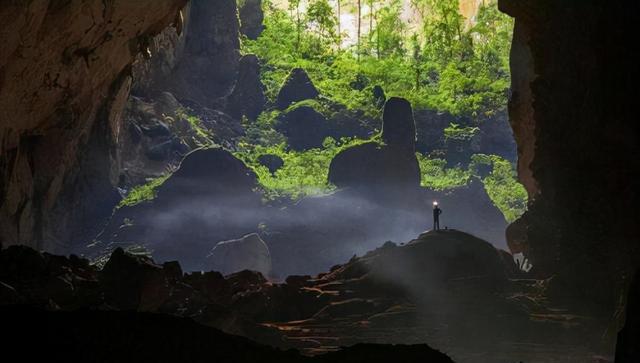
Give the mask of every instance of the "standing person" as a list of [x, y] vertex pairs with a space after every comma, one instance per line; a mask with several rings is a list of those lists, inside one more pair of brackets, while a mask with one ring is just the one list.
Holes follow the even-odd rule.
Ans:
[[439, 207], [437, 201], [434, 201], [433, 204], [433, 230], [440, 230], [439, 218], [442, 211]]

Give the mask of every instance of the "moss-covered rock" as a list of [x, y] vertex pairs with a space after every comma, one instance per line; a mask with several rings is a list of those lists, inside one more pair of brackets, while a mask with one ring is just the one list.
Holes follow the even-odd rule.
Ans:
[[285, 80], [277, 96], [276, 105], [279, 109], [284, 110], [292, 104], [299, 101], [310, 99], [315, 99], [320, 94], [304, 69], [300, 68], [293, 68]]

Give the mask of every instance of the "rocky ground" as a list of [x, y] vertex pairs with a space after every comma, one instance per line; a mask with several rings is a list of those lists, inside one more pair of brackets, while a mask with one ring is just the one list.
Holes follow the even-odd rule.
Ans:
[[[424, 234], [402, 246], [390, 243], [316, 276], [289, 276], [284, 283], [270, 282], [257, 272], [245, 271], [224, 276], [216, 272], [184, 273], [177, 262], [157, 264], [147, 257], [115, 250], [101, 270], [77, 257], [63, 257], [39, 253], [27, 247], [12, 246], [0, 252], [1, 305], [25, 304], [49, 311], [75, 311], [89, 309], [95, 313], [66, 313], [74, 319], [85, 314], [102, 322], [108, 316], [125, 320], [124, 326], [154, 315], [140, 315], [132, 320], [114, 311], [131, 311], [161, 313], [192, 319], [201, 324], [219, 329], [227, 333], [248, 337], [263, 344], [285, 348], [296, 348], [309, 355], [331, 352], [360, 343], [397, 344], [428, 344], [446, 353], [459, 362], [592, 362], [598, 354], [611, 355], [611, 349], [602, 339], [608, 319], [604, 317], [577, 315], [570, 308], [554, 305], [545, 293], [546, 281], [518, 279], [515, 267], [509, 255], [499, 251], [486, 242], [463, 232], [449, 230]], [[158, 324], [189, 325], [193, 322], [160, 317]], [[39, 316], [56, 321], [62, 314], [28, 312], [28, 316]], [[125, 341], [112, 344], [130, 344]]]

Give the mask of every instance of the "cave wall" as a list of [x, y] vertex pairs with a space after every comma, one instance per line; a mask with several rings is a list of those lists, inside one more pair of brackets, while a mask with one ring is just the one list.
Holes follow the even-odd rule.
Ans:
[[516, 19], [511, 53], [512, 93], [509, 105], [511, 123], [518, 146], [519, 176], [529, 192], [531, 203], [528, 212], [507, 230], [510, 247], [515, 251], [525, 251], [534, 264], [534, 272], [543, 277], [555, 275], [552, 290], [559, 294], [585, 298], [589, 301], [609, 307], [617, 302], [617, 293], [640, 258], [637, 228], [640, 214], [636, 212], [639, 194], [634, 184], [640, 173], [640, 159], [638, 149], [639, 127], [635, 106], [638, 70], [637, 39], [631, 39], [640, 15], [639, 2], [569, 1], [545, 0], [499, 0], [499, 8]]
[[117, 177], [117, 155], [113, 151], [121, 132], [120, 115], [131, 85], [130, 67], [137, 54], [148, 47], [150, 38], [175, 22], [187, 0], [89, 1], [5, 1], [0, 4], [0, 41], [2, 48], [0, 55], [0, 242], [5, 245], [22, 244], [54, 251], [63, 251], [70, 237], [67, 232], [79, 219], [86, 218], [97, 205], [115, 197], [112, 185]]
[[158, 97], [162, 92], [170, 92], [179, 100], [187, 104], [195, 103], [202, 107], [216, 108], [218, 99], [228, 93], [236, 82], [240, 58], [240, 25], [236, 0], [192, 0], [180, 11], [178, 26], [167, 28], [149, 41], [149, 55], [139, 54], [133, 66], [133, 79], [132, 94], [151, 99]]

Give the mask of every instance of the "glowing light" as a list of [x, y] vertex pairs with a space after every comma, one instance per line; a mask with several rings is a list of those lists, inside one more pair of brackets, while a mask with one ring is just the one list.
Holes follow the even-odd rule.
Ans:
[[437, 201], [433, 201], [433, 205], [436, 206], [438, 205], [438, 202]]

